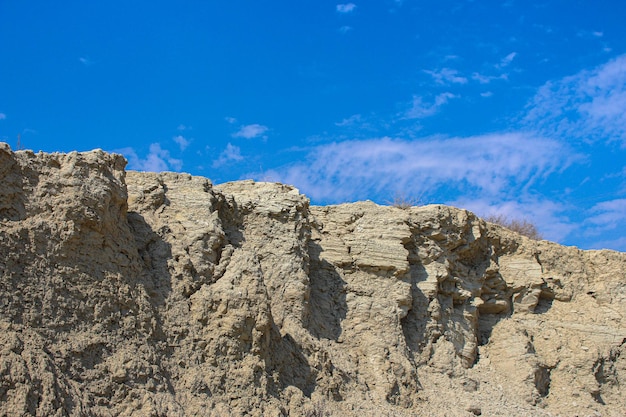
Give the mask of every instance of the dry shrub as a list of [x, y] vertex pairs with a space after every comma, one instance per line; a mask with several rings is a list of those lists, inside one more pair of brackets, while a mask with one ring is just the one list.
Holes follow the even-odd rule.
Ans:
[[420, 199], [416, 197], [406, 196], [408, 195], [398, 193], [400, 194], [395, 194], [392, 201], [387, 201], [388, 204], [394, 207], [402, 209], [407, 209], [416, 206], [420, 205]]
[[537, 228], [533, 223], [525, 219], [520, 220], [516, 219], [510, 219], [505, 216], [500, 214], [501, 215], [492, 215], [485, 218], [486, 221], [502, 226], [527, 237], [534, 240], [541, 240], [542, 237]]

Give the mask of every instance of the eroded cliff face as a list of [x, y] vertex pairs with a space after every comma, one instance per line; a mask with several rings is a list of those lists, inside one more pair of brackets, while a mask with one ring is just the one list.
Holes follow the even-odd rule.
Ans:
[[425, 416], [623, 415], [626, 405], [622, 387], [626, 384], [626, 254], [608, 251], [581, 251], [545, 241], [532, 241], [453, 207], [429, 206], [402, 209], [365, 202], [316, 208], [295, 189], [286, 185], [245, 181], [213, 186], [208, 179], [181, 174], [124, 172], [124, 158], [102, 152], [55, 154], [13, 152], [5, 145], [0, 146], [0, 415], [101, 416], [298, 416], [302, 415]]

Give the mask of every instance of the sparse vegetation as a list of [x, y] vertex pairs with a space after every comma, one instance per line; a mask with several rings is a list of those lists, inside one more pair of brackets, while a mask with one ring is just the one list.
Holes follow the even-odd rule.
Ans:
[[405, 195], [405, 194], [398, 193], [394, 195], [393, 200], [386, 202], [391, 206], [402, 209], [407, 209], [411, 207], [420, 205], [420, 198]]
[[527, 237], [534, 240], [541, 240], [542, 237], [534, 223], [531, 222], [525, 219], [520, 220], [516, 219], [510, 219], [505, 216], [501, 214], [499, 215], [492, 215], [485, 218], [486, 221], [502, 226]]

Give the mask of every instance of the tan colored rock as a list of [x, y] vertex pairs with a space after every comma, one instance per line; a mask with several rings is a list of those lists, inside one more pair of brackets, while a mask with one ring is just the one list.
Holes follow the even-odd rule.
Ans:
[[626, 254], [608, 251], [585, 251], [528, 239], [457, 208], [436, 205], [403, 209], [366, 202], [316, 208], [292, 186], [244, 181], [214, 186], [208, 179], [185, 174], [124, 172], [124, 158], [99, 151], [64, 154], [17, 152], [0, 143], [0, 415], [105, 416], [303, 416], [320, 415], [469, 416], [584, 415], [621, 416], [626, 408], [622, 387], [626, 384]]

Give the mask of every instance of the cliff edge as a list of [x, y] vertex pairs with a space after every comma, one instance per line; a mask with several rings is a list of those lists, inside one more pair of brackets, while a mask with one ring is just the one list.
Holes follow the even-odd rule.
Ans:
[[214, 186], [208, 179], [185, 174], [125, 172], [125, 158], [103, 152], [52, 154], [14, 151], [0, 143], [0, 416], [523, 416], [623, 416], [626, 408], [626, 254], [610, 251], [584, 251], [545, 241], [534, 241], [482, 220], [466, 210], [437, 205], [401, 209], [364, 202], [316, 208], [295, 188], [280, 184], [243, 181]]

